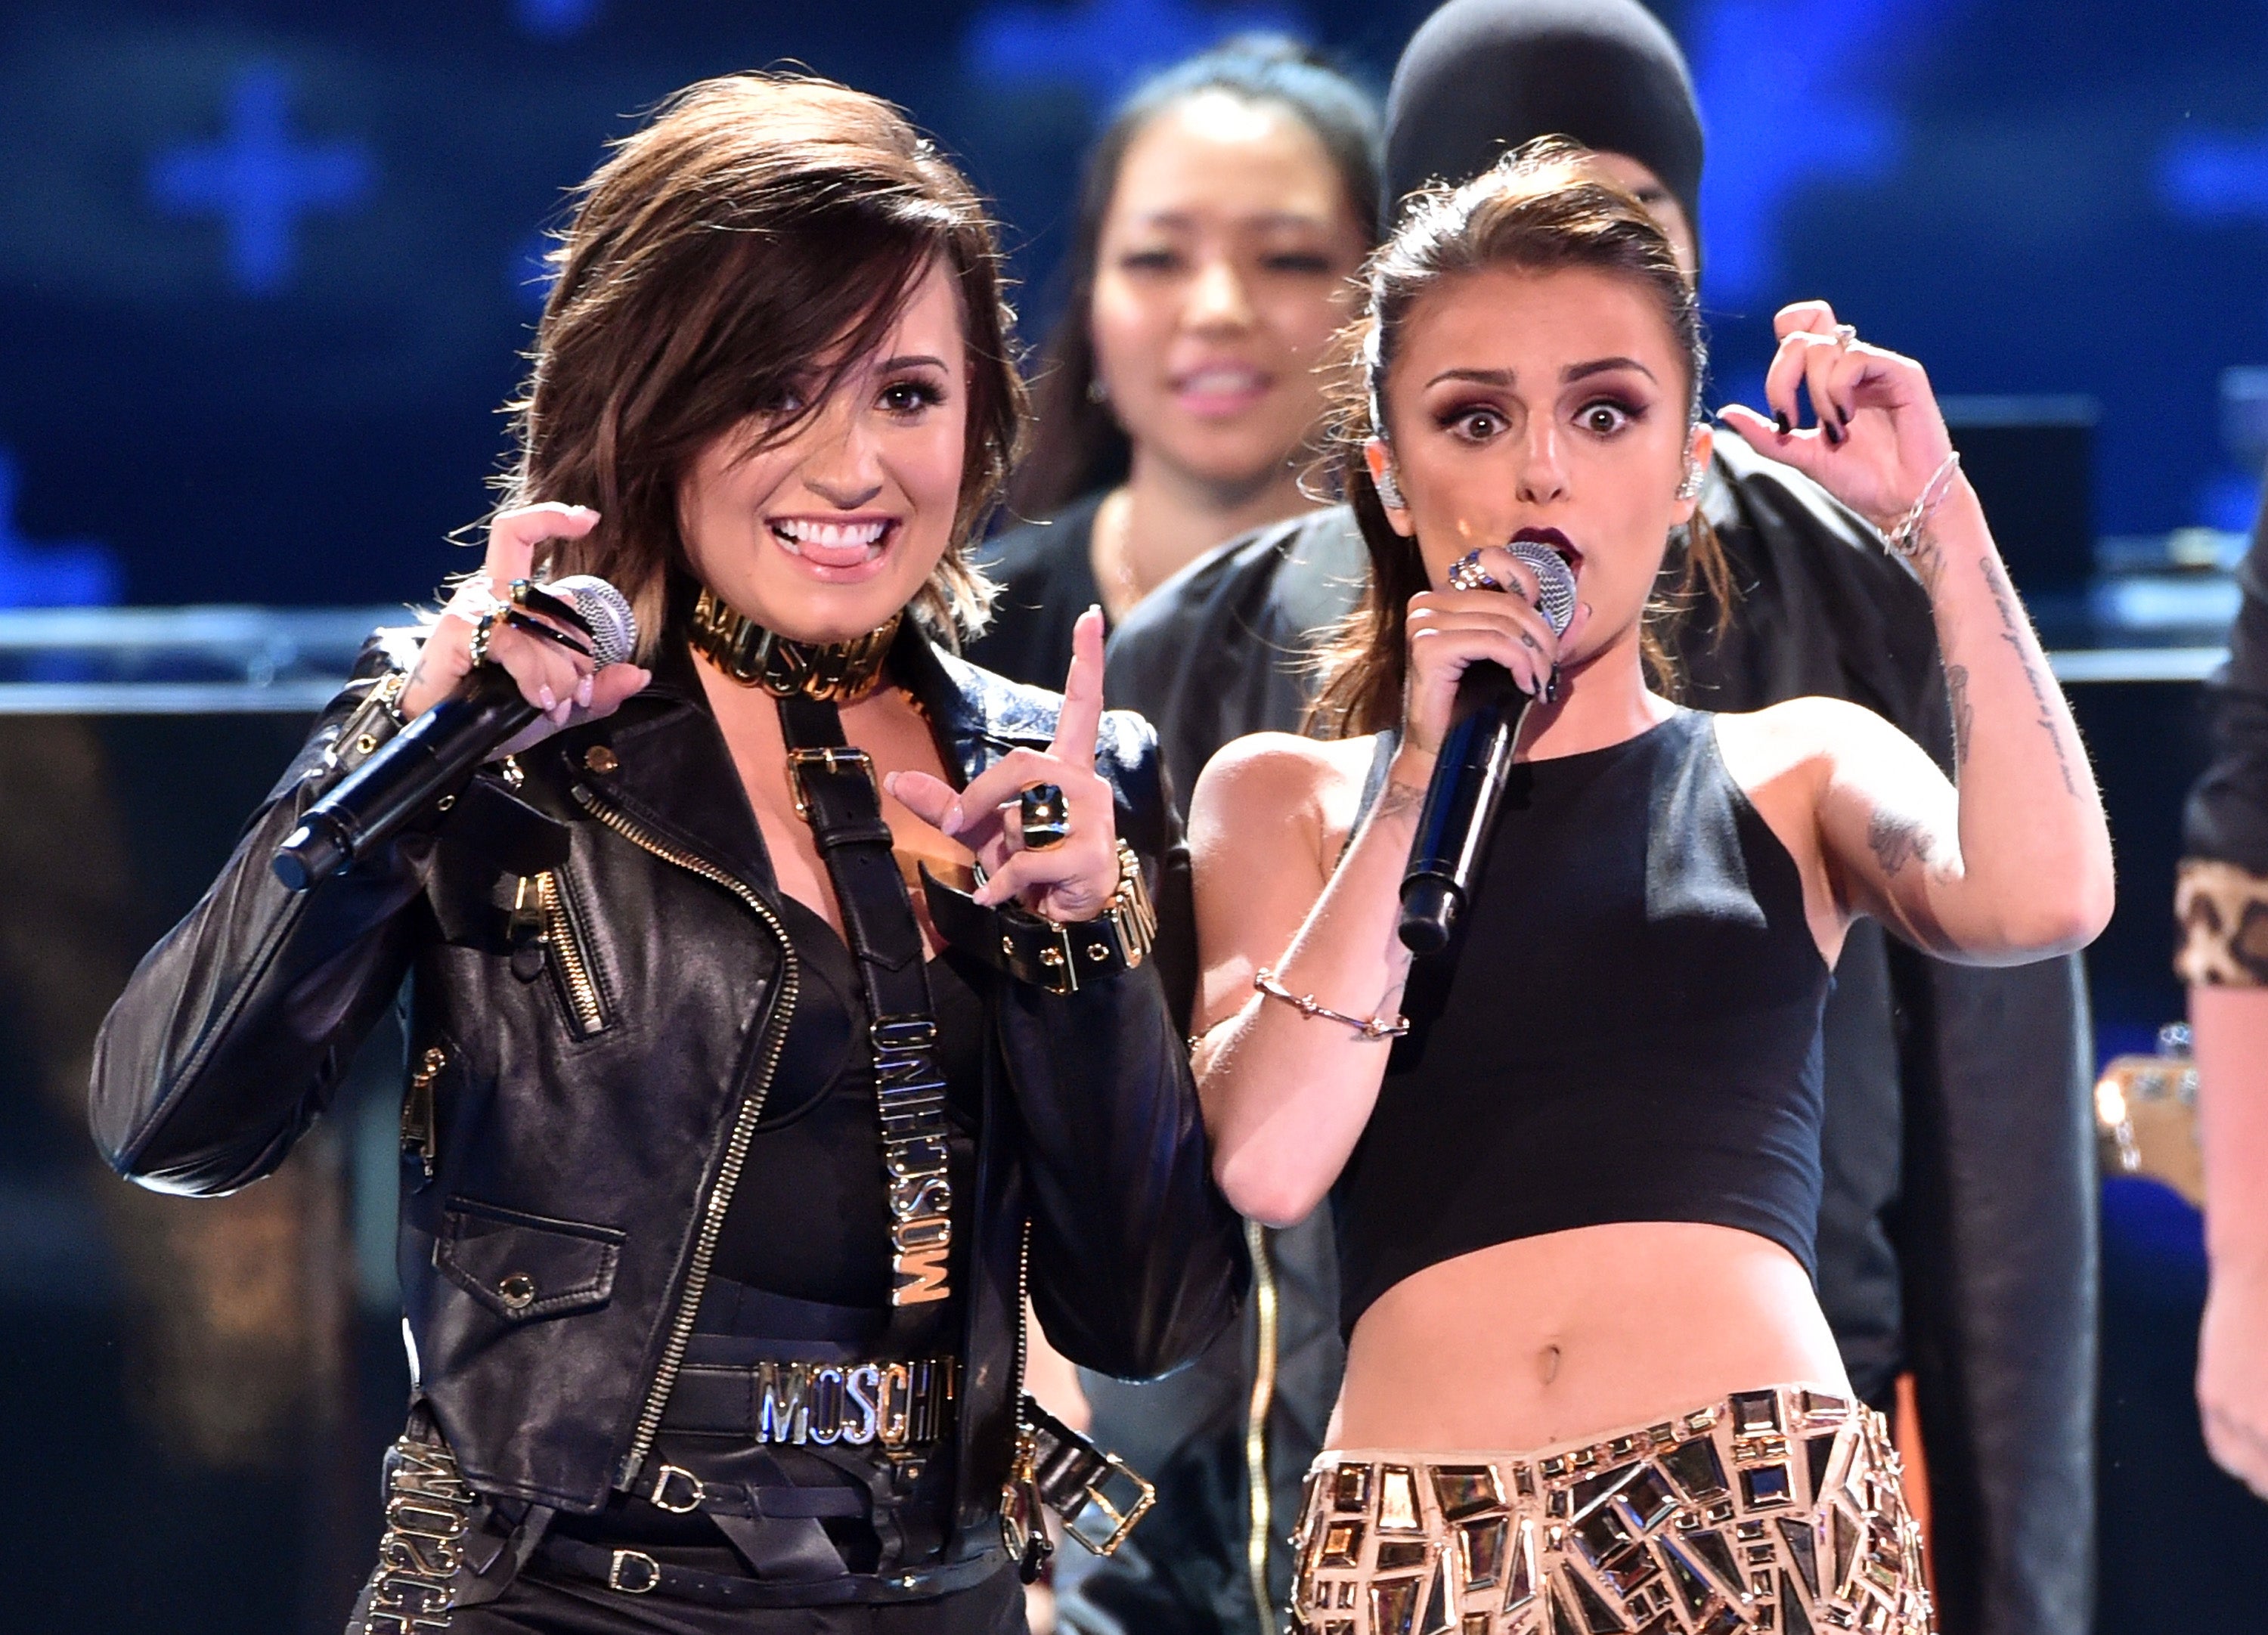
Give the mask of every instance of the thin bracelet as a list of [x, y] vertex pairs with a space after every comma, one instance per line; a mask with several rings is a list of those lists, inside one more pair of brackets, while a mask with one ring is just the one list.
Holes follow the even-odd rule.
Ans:
[[1929, 481], [1912, 506], [1885, 536], [1885, 542], [1896, 556], [1910, 559], [1917, 549], [1921, 528], [1948, 496], [1952, 476], [1960, 467], [1961, 458], [1957, 450], [1951, 452]]
[[1339, 1022], [1352, 1028], [1366, 1041], [1401, 1036], [1410, 1030], [1410, 1023], [1405, 1016], [1359, 1018], [1320, 1005], [1312, 995], [1296, 996], [1283, 985], [1268, 968], [1260, 968], [1254, 976], [1253, 987], [1265, 996], [1291, 1005], [1307, 1020], [1321, 1018]]

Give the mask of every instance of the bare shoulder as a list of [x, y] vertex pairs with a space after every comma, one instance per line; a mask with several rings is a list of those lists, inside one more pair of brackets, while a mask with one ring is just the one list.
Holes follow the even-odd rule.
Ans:
[[1875, 752], [1890, 740], [1903, 740], [1904, 735], [1880, 715], [1860, 704], [1832, 697], [1812, 696], [1791, 699], [1750, 712], [1714, 716], [1719, 750], [1735, 782], [1746, 789], [1776, 782], [1808, 770], [1828, 773], [1846, 755]]
[[1223, 745], [1204, 767], [1189, 802], [1189, 836], [1197, 840], [1207, 831], [1296, 819], [1319, 823], [1331, 808], [1343, 802], [1343, 787], [1351, 783], [1351, 799], [1360, 799], [1363, 773], [1370, 763], [1370, 741], [1362, 739], [1327, 745], [1292, 733], [1256, 733]]

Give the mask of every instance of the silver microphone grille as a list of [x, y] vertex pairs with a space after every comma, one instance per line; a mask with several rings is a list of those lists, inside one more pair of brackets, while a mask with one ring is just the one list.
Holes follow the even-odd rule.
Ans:
[[1538, 581], [1537, 608], [1556, 634], [1564, 634], [1572, 621], [1576, 608], [1577, 588], [1574, 575], [1563, 558], [1547, 546], [1532, 540], [1518, 540], [1506, 547], [1514, 557], [1532, 570]]
[[601, 578], [581, 573], [550, 582], [543, 588], [573, 605], [590, 628], [593, 658], [600, 669], [630, 658], [637, 644], [637, 623], [629, 602], [617, 589]]

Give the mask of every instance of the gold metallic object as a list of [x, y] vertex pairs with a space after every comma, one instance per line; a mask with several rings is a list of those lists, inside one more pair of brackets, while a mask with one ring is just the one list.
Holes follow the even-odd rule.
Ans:
[[585, 770], [597, 775], [609, 775], [619, 769], [620, 760], [615, 751], [607, 745], [598, 744], [587, 748], [583, 758]]
[[1035, 851], [1049, 850], [1064, 843], [1070, 836], [1070, 815], [1064, 792], [1057, 784], [1040, 782], [1021, 790], [1018, 798], [1020, 835], [1024, 848]]
[[1712, 1408], [1556, 1449], [1448, 1455], [1376, 1449], [1326, 1453], [1315, 1462], [1298, 1533], [1292, 1635], [1577, 1635], [1582, 1631], [1643, 1631], [1648, 1635], [1927, 1635], [1933, 1625], [1918, 1529], [1904, 1510], [1897, 1459], [1882, 1418], [1862, 1404], [1793, 1386], [1736, 1394]]
[[578, 784], [570, 792], [592, 817], [648, 853], [711, 882], [734, 895], [764, 926], [778, 945], [781, 963], [778, 990], [760, 1070], [736, 1112], [717, 1178], [703, 1202], [693, 1253], [664, 1342], [662, 1353], [618, 1473], [623, 1485], [634, 1480], [651, 1452], [671, 1392], [680, 1374], [710, 1277], [716, 1245], [784, 1045], [786, 1020], [793, 1015], [799, 990], [799, 961], [784, 925], [755, 887], [714, 862], [659, 837], [588, 786]]
[[2107, 1064], [2094, 1089], [2094, 1107], [2100, 1167], [2103, 1173], [2137, 1175], [2155, 1180], [2173, 1189], [2196, 1208], [2205, 1207], [2205, 1179], [2197, 1112], [2198, 1080], [2186, 1025], [2172, 1024], [2160, 1030], [2158, 1055], [2121, 1055]]
[[689, 640], [728, 676], [742, 684], [759, 686], [775, 696], [803, 696], [841, 703], [855, 703], [874, 690], [903, 615], [899, 613], [877, 630], [847, 642], [822, 644], [800, 642], [779, 636], [737, 612], [704, 587], [696, 602], [688, 630]]
[[880, 800], [880, 787], [875, 768], [869, 753], [855, 747], [809, 748], [789, 748], [784, 758], [793, 807], [799, 819], [808, 821], [809, 801], [803, 780], [806, 768], [816, 767], [825, 771], [852, 770], [863, 772]]
[[448, 1058], [445, 1049], [436, 1046], [426, 1049], [410, 1080], [404, 1101], [401, 1123], [401, 1145], [404, 1153], [416, 1155], [424, 1178], [431, 1181], [435, 1172], [437, 1152], [437, 1118], [433, 1087]]

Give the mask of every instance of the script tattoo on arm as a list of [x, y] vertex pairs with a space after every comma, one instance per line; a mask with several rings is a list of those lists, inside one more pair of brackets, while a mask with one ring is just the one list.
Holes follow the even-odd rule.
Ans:
[[2010, 584], [1997, 561], [1987, 556], [1981, 567], [2003, 623], [2002, 637], [2015, 652], [2037, 707], [2039, 725], [2049, 734], [2056, 753], [2066, 792], [2075, 797], [2080, 792], [2048, 692], [2052, 683], [2043, 677], [2027, 652], [2023, 637], [2026, 629]]
[[1968, 759], [1970, 731], [1973, 721], [1973, 709], [1968, 697], [1969, 671], [1965, 666], [1952, 665], [1946, 667], [1945, 676], [1949, 699], [1955, 770], [1964, 767]]

